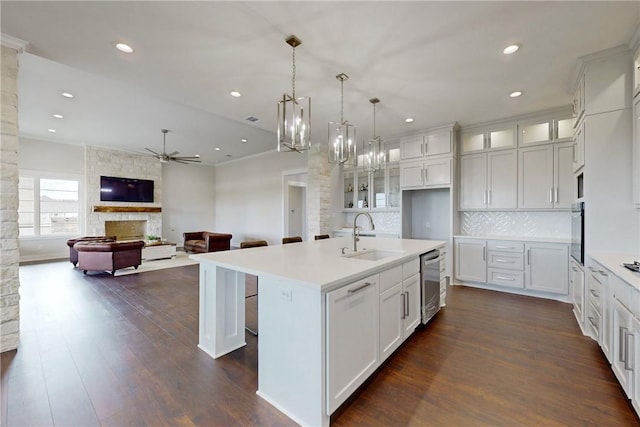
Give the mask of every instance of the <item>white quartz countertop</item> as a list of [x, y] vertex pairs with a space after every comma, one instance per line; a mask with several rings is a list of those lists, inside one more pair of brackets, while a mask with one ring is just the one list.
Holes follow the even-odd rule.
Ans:
[[633, 263], [633, 261], [639, 261], [640, 256], [637, 253], [636, 255], [615, 253], [596, 253], [591, 254], [591, 258], [609, 270], [615, 275], [625, 282], [629, 284], [637, 290], [640, 291], [640, 274], [632, 271], [623, 266], [623, 263]]
[[374, 249], [392, 251], [397, 253], [377, 261], [357, 259], [341, 256], [341, 247], [347, 247], [349, 253], [353, 243], [352, 237], [345, 236], [334, 238], [282, 245], [190, 255], [191, 258], [201, 263], [212, 263], [218, 266], [259, 276], [266, 275], [287, 279], [317, 287], [324, 291], [358, 280], [394, 265], [413, 259], [419, 255], [444, 245], [444, 241], [371, 237], [360, 237], [358, 244], [358, 253]]
[[484, 235], [475, 236], [463, 235], [455, 235], [454, 238], [474, 239], [485, 240], [495, 240], [512, 241], [535, 242], [558, 243], [571, 244], [571, 238], [544, 237], [518, 236], [506, 236]]

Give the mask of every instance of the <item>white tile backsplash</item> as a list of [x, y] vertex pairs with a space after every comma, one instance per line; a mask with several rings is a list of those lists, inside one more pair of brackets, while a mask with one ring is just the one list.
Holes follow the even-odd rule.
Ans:
[[472, 236], [498, 236], [571, 238], [571, 212], [546, 212], [524, 211], [502, 212], [482, 212], [468, 211], [460, 213], [460, 234]]
[[[377, 231], [392, 231], [400, 233], [401, 231], [401, 215], [399, 211], [387, 212], [382, 212], [368, 211], [372, 217], [375, 227]], [[352, 227], [354, 218], [357, 212], [347, 212], [343, 214], [343, 227]], [[359, 218], [358, 224], [364, 229], [368, 229], [368, 223], [365, 219]]]

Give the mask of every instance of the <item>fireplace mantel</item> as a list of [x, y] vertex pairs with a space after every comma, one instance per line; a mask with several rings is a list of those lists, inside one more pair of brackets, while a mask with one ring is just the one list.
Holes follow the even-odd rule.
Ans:
[[93, 206], [93, 212], [123, 213], [124, 212], [147, 213], [162, 213], [162, 207], [144, 207], [122, 206], [99, 206], [95, 205], [97, 206]]

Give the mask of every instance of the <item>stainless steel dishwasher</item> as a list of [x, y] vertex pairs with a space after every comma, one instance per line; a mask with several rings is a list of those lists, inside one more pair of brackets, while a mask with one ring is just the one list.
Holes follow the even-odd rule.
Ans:
[[426, 324], [438, 311], [440, 308], [440, 250], [432, 250], [420, 256], [421, 274], [421, 318], [422, 324]]

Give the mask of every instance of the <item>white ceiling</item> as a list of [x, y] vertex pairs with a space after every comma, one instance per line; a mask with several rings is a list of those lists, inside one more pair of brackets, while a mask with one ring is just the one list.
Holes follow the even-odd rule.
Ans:
[[[20, 58], [19, 91], [19, 123], [21, 137], [141, 151], [146, 147], [162, 150], [161, 128], [168, 128], [167, 151], [180, 151], [180, 155], [200, 154], [205, 162], [211, 164], [275, 148], [276, 101], [286, 92], [291, 93], [291, 48], [283, 40], [292, 33], [304, 42], [296, 50], [296, 95], [312, 97], [312, 142], [325, 144], [327, 121], [340, 119], [340, 85], [334, 75], [344, 72], [351, 77], [345, 84], [345, 118], [357, 126], [359, 139], [371, 137], [373, 111], [368, 98], [381, 98], [376, 110], [376, 133], [386, 137], [456, 121], [463, 126], [571, 104], [574, 73], [578, 58], [600, 50], [629, 43], [640, 27], [640, 1], [564, 2], [408, 2], [326, 1], [252, 2], [222, 1], [126, 2], [1, 1], [1, 32], [30, 43]], [[114, 41], [123, 41], [135, 47], [135, 54], [127, 55], [113, 49]], [[506, 57], [501, 49], [514, 42], [522, 45], [520, 52]], [[61, 90], [75, 93], [73, 101], [60, 97]], [[507, 95], [517, 89], [525, 94], [513, 100]], [[236, 99], [228, 95], [232, 89], [244, 94]], [[260, 119], [255, 125], [245, 120], [249, 115]], [[66, 116], [62, 121], [51, 117], [55, 112]], [[403, 122], [409, 116], [416, 118], [413, 124]]]

